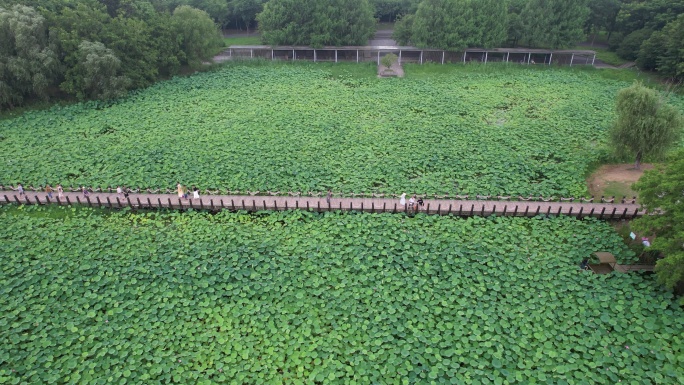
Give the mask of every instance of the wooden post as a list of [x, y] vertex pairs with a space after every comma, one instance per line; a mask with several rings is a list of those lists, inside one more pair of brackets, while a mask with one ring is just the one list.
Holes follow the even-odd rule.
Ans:
[[131, 200], [130, 202], [130, 197], [126, 197], [126, 201], [127, 201], [129, 207], [132, 207]]
[[179, 205], [181, 210], [183, 209], [182, 201], [181, 198], [178, 198]]
[[160, 197], [159, 199], [158, 197], [158, 205], [160, 209], [163, 207], [161, 201]]
[[147, 207], [151, 208], [152, 206], [151, 201], [149, 197], [147, 197]]
[[297, 199], [295, 202], [295, 209], [299, 209], [299, 202]]
[[274, 199], [274, 205], [275, 211], [278, 211], [277, 201]]
[[21, 205], [21, 202], [15, 194], [14, 197], [14, 198], [17, 204], [20, 205]]
[[253, 58], [253, 49], [250, 49], [250, 58]]
[[286, 198], [285, 203], [285, 209], [286, 211], [290, 208], [288, 208], [288, 202]]
[[[88, 201], [88, 206], [91, 207], [92, 207], [92, 203], [89, 196], [87, 198], [86, 196], [87, 203]], [[47, 199], [47, 203], [50, 203], [49, 198], [50, 197], [45, 198]]]
[[394, 208], [393, 213], [396, 213], [397, 211], [397, 205], [398, 204], [394, 203]]
[[571, 216], [573, 211], [573, 207], [571, 206], [567, 215], [570, 216]]
[[109, 208], [113, 208], [113, 206], [109, 196], [106, 197]]
[[359, 60], [359, 51], [357, 48], [356, 53], [356, 61], [358, 64]]
[[365, 211], [364, 210], [364, 204], [362, 200], [361, 205], [361, 212]]
[[529, 208], [529, 204], [527, 204], [526, 207], [526, 209], [524, 213], [524, 216], [527, 217], [528, 215]]
[[372, 202], [371, 211], [371, 213], [375, 213], [374, 204], [374, 202]]
[[200, 209], [203, 210], [204, 210], [203, 202], [201, 198], [200, 197], [199, 203], [200, 201]]
[[247, 210], [245, 204], [245, 202], [246, 201], [242, 200], [242, 204], [243, 210], [247, 211], [245, 210]]
[[540, 210], [540, 206], [538, 204], [537, 209], [535, 215], [535, 216], [539, 215]]
[[253, 207], [252, 205], [253, 211], [256, 211], [256, 208], [255, 199], [253, 199]]
[[119, 197], [116, 198], [118, 206], [120, 208], [122, 207]]
[[213, 199], [214, 198], [210, 199], [210, 206], [212, 211], [214, 211], [214, 206]]
[[193, 206], [192, 199], [189, 199], [189, 206], [192, 210], [194, 208]]
[[518, 209], [518, 205], [516, 205], [514, 211], [513, 215], [514, 217], [517, 216]]
[[489, 52], [485, 51], [485, 58], [484, 62], [486, 65], [488, 58], [488, 53]]
[[548, 216], [550, 215], [551, 207], [552, 206], [548, 206], [547, 212], [546, 215]]
[[[233, 199], [231, 199], [231, 206], [232, 210], [235, 210], [235, 204]], [[221, 204], [223, 208], [223, 201], [221, 198]]]
[[532, 52], [528, 53], [528, 58], [527, 63], [529, 66], [531, 59], [531, 53]]
[[627, 214], [628, 210], [629, 209], [625, 208], [623, 214], [621, 215], [621, 219], [625, 219], [625, 218]]
[[429, 214], [430, 207], [430, 203], [428, 203], [426, 213]]
[[481, 216], [484, 216], [485, 206], [483, 203], [481, 211]]
[[509, 58], [510, 52], [509, 50], [506, 55], [506, 63], [510, 62], [509, 61]]
[[349, 210], [352, 211], [353, 211], [353, 208], [351, 200], [350, 202], [350, 206]]
[[383, 202], [383, 206], [382, 213], [385, 213], [386, 211], [386, 202]]
[[463, 56], [463, 62], [465, 65], [466, 61], [466, 52], [468, 51], [464, 51]]
[[378, 51], [377, 58], [377, 64], [379, 67], [380, 63], [380, 51]]
[[580, 219], [582, 218], [582, 215], [584, 206], [581, 206], [577, 218]]
[[308, 212], [310, 209], [309, 205], [309, 201], [307, 199], [306, 204], [306, 208]]
[[[172, 202], [170, 198], [167, 198], [168, 206], [171, 210], [172, 207]], [[179, 199], [180, 201], [180, 198]]]
[[593, 206], [589, 214], [590, 217], [593, 216], [594, 210]]
[[597, 54], [594, 54], [592, 60], [592, 64], [591, 65], [593, 66], [595, 61], [596, 55]]
[[502, 215], [505, 216], [507, 211], [507, 205], [505, 205], [504, 208]]
[[605, 211], [605, 206], [604, 206], [601, 211], [599, 218], [600, 219], [602, 219]]
[[[7, 204], [11, 203], [7, 195], [5, 193], [4, 197]], [[57, 199], [59, 202], [58, 196]]]
[[71, 204], [68, 194], [66, 197], [67, 205], [71, 206]]
[[319, 199], [317, 202], [317, 212], [321, 212], [320, 201]]
[[610, 219], [614, 219], [613, 218], [615, 214], [617, 209], [615, 208], [617, 207], [614, 207], [610, 217]]
[[441, 215], [441, 204], [442, 203], [438, 204], [438, 208], [437, 213], [439, 215]]
[[472, 204], [471, 207], [470, 216], [473, 216], [474, 214], [474, 204]]
[[295, 61], [295, 57], [296, 53], [295, 54], [295, 49], [291, 50], [293, 51], [293, 61]]
[[636, 208], [632, 217], [632, 219], [636, 218], [638, 214], [638, 207], [637, 210]]
[[496, 214], [496, 205], [493, 205], [493, 207], [492, 214]]
[[274, 51], [272, 48], [272, 60], [274, 60]]
[[557, 215], [561, 215], [562, 206], [559, 206]]

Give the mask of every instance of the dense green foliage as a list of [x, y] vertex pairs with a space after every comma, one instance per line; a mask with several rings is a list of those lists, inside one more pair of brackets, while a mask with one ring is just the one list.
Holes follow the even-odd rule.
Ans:
[[365, 45], [370, 37], [374, 34], [376, 21], [373, 16], [373, 9], [368, 0], [330, 0], [326, 1], [312, 0], [269, 0], [265, 5], [263, 10], [257, 17], [264, 42], [274, 45], [303, 45], [317, 47], [328, 46]]
[[488, 0], [422, 0], [417, 8], [414, 16], [401, 18], [398, 22], [395, 37], [401, 44], [415, 44], [416, 46], [457, 50], [469, 47], [483, 47], [487, 48], [501, 46], [507, 39], [515, 44], [519, 41], [529, 46], [559, 48], [571, 46], [583, 38], [583, 27], [589, 11], [586, 0], [514, 0], [510, 1]]
[[684, 202], [682, 198], [684, 191], [684, 150], [680, 150], [671, 154], [665, 164], [658, 165], [654, 170], [646, 171], [635, 187], [639, 194], [640, 203], [650, 212], [659, 212], [660, 215], [652, 215], [644, 216], [633, 222], [633, 226], [645, 234], [655, 234], [656, 237], [652, 245], [653, 249], [660, 250], [666, 257], [658, 262], [656, 269], [659, 281], [671, 288], [684, 280]]
[[212, 56], [222, 43], [216, 26], [206, 13], [184, 5], [171, 12], [162, 6], [158, 12], [149, 1], [120, 1], [76, 0], [68, 2], [56, 0], [41, 1], [21, 0], [6, 0], [0, 7], [0, 77], [0, 109], [11, 108], [22, 105], [27, 100], [44, 99], [51, 95], [64, 96], [58, 90], [80, 99], [94, 98], [105, 99], [120, 96], [130, 89], [144, 87], [163, 77], [178, 73], [182, 66], [196, 67], [204, 60]]
[[662, 157], [669, 148], [674, 147], [681, 136], [684, 126], [684, 120], [679, 112], [674, 106], [667, 104], [663, 97], [654, 90], [646, 87], [639, 83], [635, 83], [631, 87], [623, 89], [618, 93], [616, 106], [617, 118], [611, 130], [611, 140], [618, 152], [627, 153], [635, 157], [635, 167], [639, 169], [642, 157]]
[[391, 22], [396, 20], [399, 16], [415, 12], [420, 0], [370, 0], [375, 10], [375, 17], [382, 22]]
[[81, 383], [112, 378], [119, 383], [322, 383], [488, 383], [645, 384], [676, 384], [684, 380], [684, 313], [652, 280], [634, 273], [600, 276], [577, 270], [578, 261], [599, 248], [626, 258], [628, 251], [609, 225], [594, 220], [501, 218], [463, 219], [419, 216], [411, 220], [402, 215], [277, 213], [251, 215], [238, 213], [113, 214], [109, 216], [88, 215], [89, 210], [52, 220], [42, 208], [0, 209], [0, 252], [3, 256], [0, 295], [0, 380], [35, 383], [68, 382]]
[[601, 148], [613, 118], [614, 95], [625, 83], [602, 79], [597, 72], [498, 65], [478, 66], [407, 66], [408, 78], [391, 80], [377, 78], [375, 64], [274, 64], [268, 62], [248, 64], [234, 63], [220, 70], [161, 83], [111, 105], [88, 103], [28, 113], [16, 118], [0, 121], [0, 163], [3, 169], [1, 184], [21, 182], [36, 185], [49, 183], [170, 187], [179, 181], [200, 187], [281, 191], [371, 191], [395, 193], [418, 191], [443, 194], [586, 195], [584, 176], [588, 167], [605, 153]]

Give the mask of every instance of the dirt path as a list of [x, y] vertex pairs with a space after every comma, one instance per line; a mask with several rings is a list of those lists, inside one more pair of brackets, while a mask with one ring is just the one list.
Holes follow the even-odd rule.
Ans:
[[587, 180], [587, 184], [590, 194], [597, 197], [604, 196], [627, 196], [632, 197], [638, 194], [631, 188], [632, 184], [639, 180], [644, 171], [654, 168], [652, 164], [642, 164], [640, 170], [636, 170], [633, 163], [621, 164], [606, 165], [602, 166], [591, 175]]

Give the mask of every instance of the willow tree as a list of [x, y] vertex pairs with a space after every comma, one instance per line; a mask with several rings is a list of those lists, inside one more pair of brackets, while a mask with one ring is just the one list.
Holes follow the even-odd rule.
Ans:
[[648, 88], [637, 82], [630, 87], [620, 90], [617, 97], [617, 119], [613, 125], [610, 134], [611, 141], [619, 155], [632, 154], [635, 158], [635, 168], [639, 170], [641, 162], [644, 157], [661, 157], [669, 148], [675, 144], [680, 136], [682, 128], [682, 116], [676, 108], [666, 103], [663, 97], [653, 90]]

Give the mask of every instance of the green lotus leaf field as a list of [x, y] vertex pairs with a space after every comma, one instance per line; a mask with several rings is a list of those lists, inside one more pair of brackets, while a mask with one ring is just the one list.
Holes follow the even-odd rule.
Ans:
[[590, 164], [601, 159], [606, 130], [613, 118], [614, 96], [626, 83], [605, 79], [590, 71], [494, 65], [480, 66], [408, 67], [405, 79], [376, 79], [373, 65], [253, 64], [236, 63], [211, 72], [159, 83], [112, 104], [93, 102], [30, 112], [12, 119], [0, 120], [0, 184], [8, 184], [121, 185], [148, 187], [173, 187], [177, 182], [207, 188], [271, 191], [339, 191], [400, 193], [413, 192], [496, 195], [586, 195], [585, 175]]
[[468, 218], [382, 214], [285, 212], [261, 213], [100, 212], [87, 209], [24, 207], [1, 207], [0, 230], [0, 383], [63, 384], [374, 384], [681, 384], [684, 380], [684, 311], [649, 277], [637, 273], [597, 275], [577, 270], [580, 259], [597, 249], [613, 252], [623, 261], [633, 258], [609, 224], [590, 219], [556, 218]]

